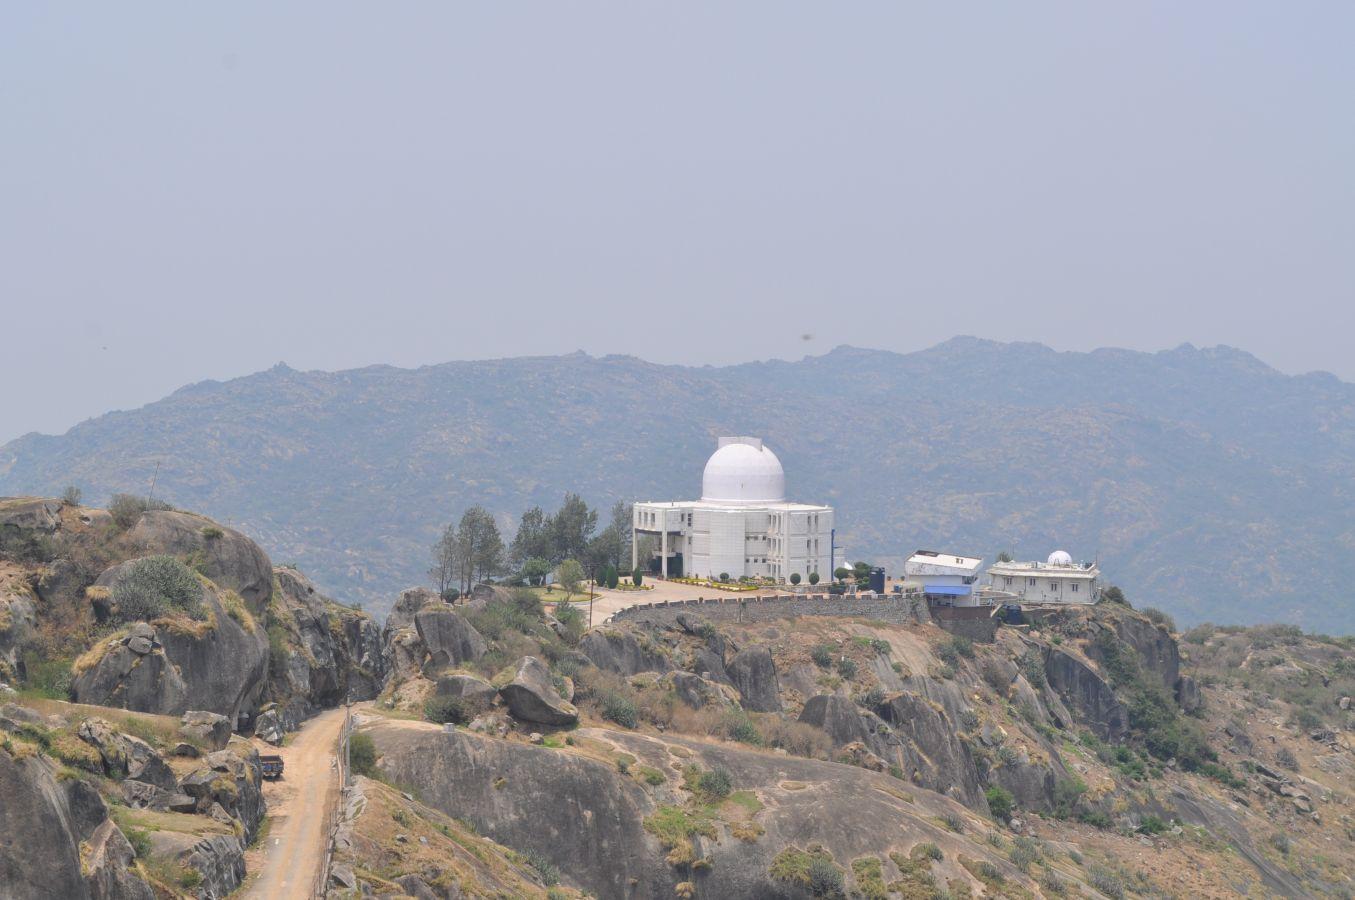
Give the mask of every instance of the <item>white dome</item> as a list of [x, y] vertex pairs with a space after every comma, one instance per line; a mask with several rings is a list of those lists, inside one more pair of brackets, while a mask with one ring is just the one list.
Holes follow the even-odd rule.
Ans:
[[1067, 552], [1060, 550], [1056, 550], [1049, 555], [1047, 559], [1047, 564], [1053, 566], [1067, 566], [1072, 564], [1072, 558]]
[[785, 477], [783, 468], [776, 455], [757, 438], [741, 437], [721, 437], [719, 447], [706, 464], [703, 475], [702, 500], [708, 502], [751, 503], [785, 501]]

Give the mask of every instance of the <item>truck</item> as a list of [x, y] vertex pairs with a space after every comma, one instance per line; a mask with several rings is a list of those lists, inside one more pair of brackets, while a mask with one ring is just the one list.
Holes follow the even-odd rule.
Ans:
[[266, 779], [275, 780], [282, 776], [284, 768], [284, 762], [281, 756], [277, 755], [264, 755], [260, 756], [261, 775]]

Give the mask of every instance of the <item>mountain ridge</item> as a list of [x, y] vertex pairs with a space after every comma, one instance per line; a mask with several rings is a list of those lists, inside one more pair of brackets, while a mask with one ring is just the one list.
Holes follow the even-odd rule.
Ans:
[[1106, 348], [1085, 353], [961, 336], [908, 355], [843, 345], [819, 356], [702, 367], [657, 364], [629, 354], [545, 356], [304, 372], [282, 365], [239, 378], [190, 384], [153, 403], [84, 421], [62, 435], [26, 435], [0, 447], [0, 494], [51, 494], [74, 482], [95, 502], [116, 491], [144, 492], [159, 460], [158, 497], [247, 526], [277, 558], [301, 562], [328, 591], [383, 608], [400, 588], [422, 580], [428, 546], [439, 527], [474, 502], [490, 507], [505, 528], [529, 505], [555, 506], [566, 490], [580, 490], [591, 503], [694, 495], [705, 458], [719, 433], [762, 433], [786, 463], [792, 494], [836, 504], [847, 553], [891, 563], [918, 545], [954, 546], [990, 556], [1003, 548], [1041, 557], [1056, 545], [1088, 558], [1099, 553], [1108, 575], [1137, 597], [1176, 612], [1184, 620], [1296, 621], [1307, 627], [1346, 632], [1350, 603], [1342, 589], [1355, 536], [1348, 510], [1355, 495], [1355, 386], [1320, 372], [1287, 376], [1237, 348], [1182, 346], [1152, 353]]

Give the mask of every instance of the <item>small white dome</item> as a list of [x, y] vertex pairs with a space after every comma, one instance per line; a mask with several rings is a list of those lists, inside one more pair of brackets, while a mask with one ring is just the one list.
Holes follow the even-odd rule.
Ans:
[[783, 468], [776, 455], [757, 438], [741, 437], [721, 437], [719, 448], [708, 460], [703, 473], [702, 500], [708, 502], [748, 503], [769, 502], [782, 502], [785, 498], [785, 477]]
[[1049, 555], [1047, 559], [1047, 564], [1053, 566], [1068, 566], [1072, 564], [1072, 558], [1067, 552], [1060, 550], [1056, 550]]

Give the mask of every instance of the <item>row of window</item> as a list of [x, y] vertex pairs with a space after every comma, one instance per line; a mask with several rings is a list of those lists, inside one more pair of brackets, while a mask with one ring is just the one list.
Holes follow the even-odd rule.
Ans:
[[[1058, 591], [1060, 588], [1061, 582], [1055, 579], [1050, 579], [1049, 584], [1051, 589]], [[1070, 583], [1070, 592], [1077, 593], [1080, 589], [1080, 582], [1074, 581]], [[1011, 587], [1014, 580], [1013, 576], [1004, 576], [1004, 586]], [[1037, 587], [1038, 579], [1031, 576], [1028, 580], [1028, 586], [1032, 588]]]

